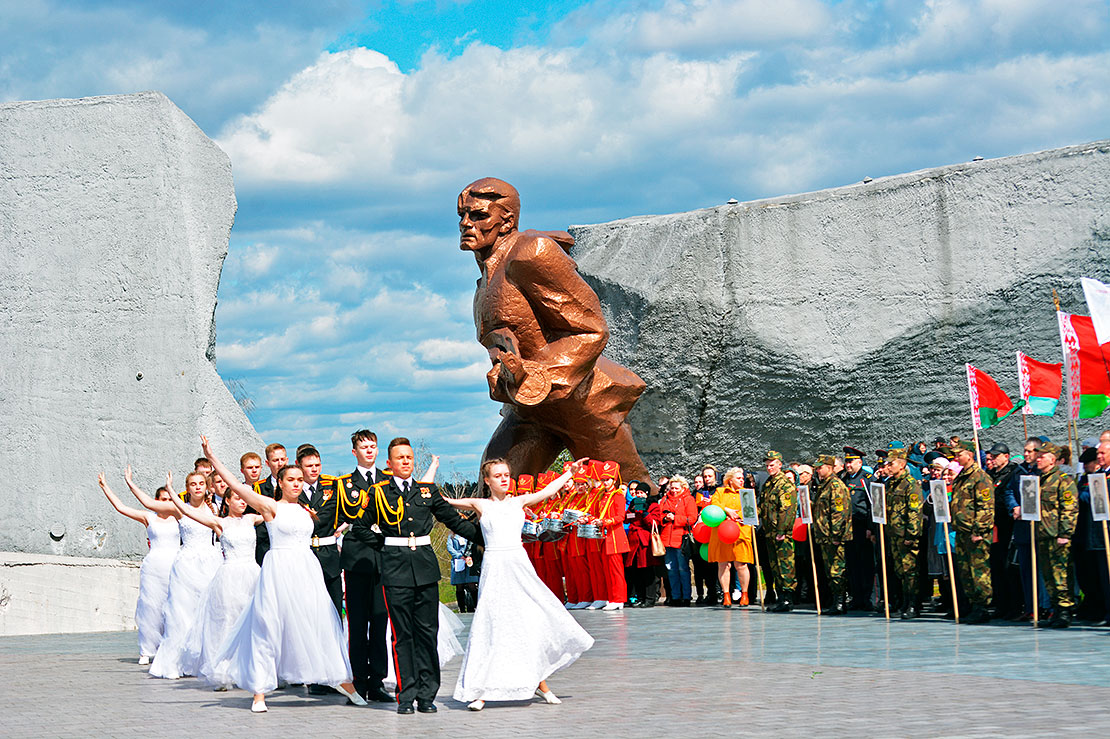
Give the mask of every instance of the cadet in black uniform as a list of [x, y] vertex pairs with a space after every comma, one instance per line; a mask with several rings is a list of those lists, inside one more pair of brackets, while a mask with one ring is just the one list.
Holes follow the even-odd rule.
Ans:
[[321, 475], [322, 463], [318, 450], [310, 445], [302, 445], [297, 452], [297, 465], [304, 473], [304, 483], [299, 501], [303, 505], [308, 507], [314, 516], [314, 530], [310, 546], [320, 563], [326, 589], [338, 613], [342, 616], [343, 587], [341, 578], [340, 555], [336, 541], [336, 510], [338, 506], [336, 495], [336, 477]]
[[434, 483], [413, 481], [414, 453], [410, 442], [403, 437], [390, 441], [388, 452], [392, 477], [375, 485], [364, 515], [356, 519], [349, 536], [381, 551], [381, 575], [393, 636], [393, 651], [398, 688], [398, 714], [412, 714], [414, 699], [421, 713], [436, 713], [434, 702], [440, 683], [440, 672], [437, 652], [439, 563], [428, 536], [437, 520], [468, 540], [481, 542], [480, 528], [475, 521], [464, 519], [442, 496]]
[[846, 546], [846, 564], [849, 593], [848, 610], [874, 611], [871, 600], [875, 578], [875, 550], [871, 506], [867, 487], [873, 477], [862, 469], [864, 453], [854, 447], [844, 446], [845, 468], [840, 477], [851, 493], [852, 520], [851, 538]]
[[[344, 574], [350, 660], [355, 689], [369, 701], [391, 702], [395, 699], [382, 688], [387, 672], [386, 628], [388, 619], [380, 577], [380, 555], [378, 550], [349, 533], [344, 539], [340, 562]], [[378, 452], [376, 433], [362, 428], [352, 435], [352, 452], [356, 458], [356, 470], [338, 478], [334, 526], [353, 526], [360, 518], [373, 515], [373, 511], [363, 514], [373, 502], [369, 494], [373, 485], [387, 479], [388, 474], [374, 467]]]

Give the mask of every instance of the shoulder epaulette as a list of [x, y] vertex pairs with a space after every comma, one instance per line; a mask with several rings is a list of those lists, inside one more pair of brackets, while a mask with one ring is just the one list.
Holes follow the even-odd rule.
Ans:
[[391, 477], [393, 476], [393, 472], [388, 469], [382, 470], [383, 474]]
[[335, 479], [340, 480], [344, 479], [348, 479], [352, 477], [352, 473], [346, 473], [348, 474], [341, 475], [334, 478]]
[[320, 481], [325, 482], [334, 482], [339, 478], [333, 475], [321, 474], [319, 477]]

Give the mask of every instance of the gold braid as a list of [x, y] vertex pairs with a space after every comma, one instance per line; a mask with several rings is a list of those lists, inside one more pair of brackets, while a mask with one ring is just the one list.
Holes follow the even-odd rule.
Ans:
[[375, 492], [375, 504], [379, 520], [383, 522], [388, 526], [399, 528], [400, 523], [404, 516], [404, 501], [403, 496], [398, 495], [396, 508], [391, 508], [382, 489], [387, 481], [384, 481], [374, 486]]
[[[337, 505], [336, 526], [338, 526], [339, 513], [341, 509], [345, 519], [354, 519], [359, 517], [363, 514], [363, 509], [361, 505], [365, 492], [356, 488], [351, 488], [358, 492], [358, 497], [354, 503], [348, 503], [347, 498], [347, 493], [341, 479], [337, 483], [337, 489], [336, 494], [339, 498], [339, 505]], [[350, 512], [354, 509], [354, 513]]]

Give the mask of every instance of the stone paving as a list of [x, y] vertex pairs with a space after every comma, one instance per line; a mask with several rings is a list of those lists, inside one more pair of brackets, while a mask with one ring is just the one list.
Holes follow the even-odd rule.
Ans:
[[252, 735], [311, 737], [362, 736], [547, 736], [688, 737], [760, 734], [768, 736], [998, 736], [1103, 735], [1110, 701], [1110, 630], [1079, 627], [1057, 632], [1006, 624], [971, 626], [924, 618], [907, 623], [866, 616], [816, 618], [812, 611], [781, 615], [745, 610], [655, 608], [614, 613], [576, 612], [576, 618], [597, 638], [596, 646], [574, 665], [552, 677], [551, 686], [566, 702], [558, 707], [535, 702], [492, 704], [476, 715], [450, 698], [460, 659], [444, 668], [438, 715], [396, 716], [391, 706], [347, 707], [339, 696], [310, 697], [299, 687], [273, 693], [268, 714], [250, 714], [250, 697], [243, 692], [213, 693], [190, 679], [165, 681], [149, 678], [136, 663], [134, 632], [0, 638], [0, 736], [150, 737]]

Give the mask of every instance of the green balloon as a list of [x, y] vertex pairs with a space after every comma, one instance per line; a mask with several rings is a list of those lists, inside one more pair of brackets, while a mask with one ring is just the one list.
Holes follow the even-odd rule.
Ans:
[[703, 523], [711, 528], [716, 527], [726, 519], [726, 512], [720, 506], [714, 505], [708, 505], [702, 511], [700, 516]]
[[702, 544], [699, 549], [700, 555], [702, 560], [708, 562], [708, 544]]

